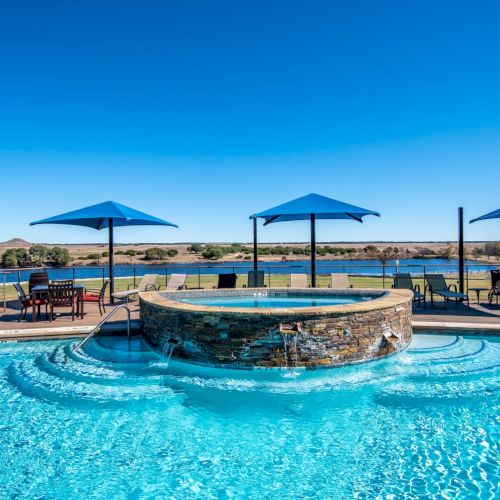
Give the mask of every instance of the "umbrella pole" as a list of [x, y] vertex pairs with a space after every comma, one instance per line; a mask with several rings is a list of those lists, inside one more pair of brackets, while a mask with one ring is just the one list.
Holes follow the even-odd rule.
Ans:
[[257, 244], [258, 246], [257, 237], [257, 219], [253, 217], [253, 268], [255, 273], [257, 272], [258, 268], [258, 251]]
[[458, 211], [459, 219], [459, 238], [458, 247], [459, 257], [459, 292], [463, 294], [464, 292], [464, 244], [463, 221], [463, 207], [459, 207]]
[[110, 290], [110, 304], [113, 305], [114, 303], [114, 296], [113, 298], [114, 290], [114, 275], [113, 271], [114, 265], [114, 250], [113, 227], [113, 219], [109, 217], [109, 251], [108, 249], [109, 255], [109, 268]]
[[315, 214], [310, 214], [311, 230], [311, 284], [312, 288], [316, 288], [316, 242], [315, 219]]

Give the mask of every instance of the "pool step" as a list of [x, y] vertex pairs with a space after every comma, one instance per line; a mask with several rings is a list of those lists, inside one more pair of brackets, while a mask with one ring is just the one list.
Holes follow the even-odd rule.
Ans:
[[[90, 357], [89, 352], [72, 352], [72, 344], [60, 345], [39, 354], [30, 360], [14, 362], [9, 366], [9, 381], [24, 394], [56, 403], [87, 406], [90, 404], [102, 407], [133, 404], [140, 401], [162, 403], [175, 395], [175, 391], [165, 384], [166, 365], [158, 354], [144, 348], [145, 344], [136, 341], [129, 344], [120, 340], [99, 345], [94, 338], [88, 344], [90, 353], [106, 353], [100, 357], [107, 360]], [[108, 361], [115, 349], [118, 362]]]

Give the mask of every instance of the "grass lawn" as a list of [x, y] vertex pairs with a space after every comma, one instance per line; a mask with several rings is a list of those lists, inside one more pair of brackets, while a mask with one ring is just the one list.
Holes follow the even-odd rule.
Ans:
[[[377, 276], [350, 276], [349, 281], [353, 288], [366, 288], [387, 289], [391, 288], [393, 280], [389, 275], [385, 279]], [[207, 289], [212, 289], [217, 283], [217, 275], [189, 275], [186, 281], [186, 286], [189, 288], [201, 287]], [[289, 284], [289, 276], [277, 274], [267, 275], [266, 273], [265, 282], [267, 286], [276, 287], [287, 287]], [[468, 284], [469, 287], [475, 287], [490, 288], [490, 279], [488, 274], [485, 273], [469, 277]], [[133, 278], [117, 278], [115, 281], [115, 291], [126, 290], [129, 285], [133, 285]], [[88, 280], [76, 281], [83, 283], [87, 289], [99, 289], [102, 285], [102, 279], [96, 279], [92, 280]], [[321, 288], [327, 288], [330, 281], [330, 275], [318, 275], [318, 286]], [[6, 289], [6, 294], [7, 300], [14, 300], [18, 297], [12, 284], [7, 284]], [[247, 284], [247, 274], [242, 275], [238, 275], [238, 286], [242, 286]], [[420, 285], [421, 291], [424, 292], [424, 280], [419, 278], [414, 278], [413, 283]], [[156, 285], [165, 288], [165, 277], [162, 276], [157, 279]], [[454, 278], [447, 279], [448, 284], [458, 284], [458, 280]], [[481, 292], [481, 298], [485, 300], [487, 292]], [[476, 297], [475, 293], [471, 294], [471, 301], [475, 301]], [[2, 287], [0, 285], [0, 300], [3, 299]], [[27, 284], [23, 284], [25, 291], [27, 291]], [[140, 276], [136, 280], [137, 285], [140, 280]]]

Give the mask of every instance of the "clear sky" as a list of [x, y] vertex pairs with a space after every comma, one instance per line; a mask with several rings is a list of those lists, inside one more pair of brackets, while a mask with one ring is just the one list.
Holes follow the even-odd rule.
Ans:
[[[315, 192], [382, 213], [382, 218], [367, 217], [363, 224], [345, 221], [323, 221], [318, 224], [319, 240], [439, 240], [456, 239], [456, 208], [463, 204], [467, 220], [500, 207], [500, 4], [495, 1], [279, 1], [165, 1], [29, 1], [3, 2], [0, 23], [0, 240], [19, 237], [36, 242], [103, 242], [108, 235], [88, 229], [62, 226], [28, 227], [30, 221], [111, 199], [179, 224], [181, 228], [128, 228], [118, 230], [117, 241], [250, 241], [249, 215], [311, 192]], [[261, 230], [262, 241], [305, 241], [309, 235], [307, 222], [275, 224]], [[466, 226], [466, 239], [499, 239], [499, 221], [488, 221]]]

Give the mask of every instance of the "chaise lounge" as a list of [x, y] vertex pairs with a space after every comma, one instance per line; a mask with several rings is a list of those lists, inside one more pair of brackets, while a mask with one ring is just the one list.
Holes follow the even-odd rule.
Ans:
[[411, 273], [396, 273], [394, 277], [394, 282], [392, 288], [397, 289], [407, 289], [412, 291], [414, 295], [413, 300], [418, 302], [419, 305], [422, 305], [422, 301], [425, 308], [425, 295], [421, 293], [420, 287], [418, 284], [414, 285], [412, 279]]
[[[430, 292], [431, 301], [431, 305], [434, 305], [434, 294], [440, 296], [444, 299], [445, 310], [447, 307], [447, 302], [450, 300], [455, 300], [456, 305], [460, 301], [466, 301], [469, 308], [469, 297], [467, 294], [459, 293], [455, 284], [447, 285], [444, 276], [441, 274], [426, 274], [425, 279], [427, 283], [424, 293], [424, 302], [427, 292]], [[454, 291], [450, 289], [454, 287]]]
[[142, 278], [137, 288], [130, 288], [134, 285], [129, 285], [128, 289], [124, 291], [116, 292], [113, 295], [114, 298], [121, 299], [126, 299], [127, 303], [128, 303], [131, 297], [138, 294], [140, 292], [145, 292], [155, 290], [157, 290], [155, 283], [158, 277], [158, 274], [145, 274]]

